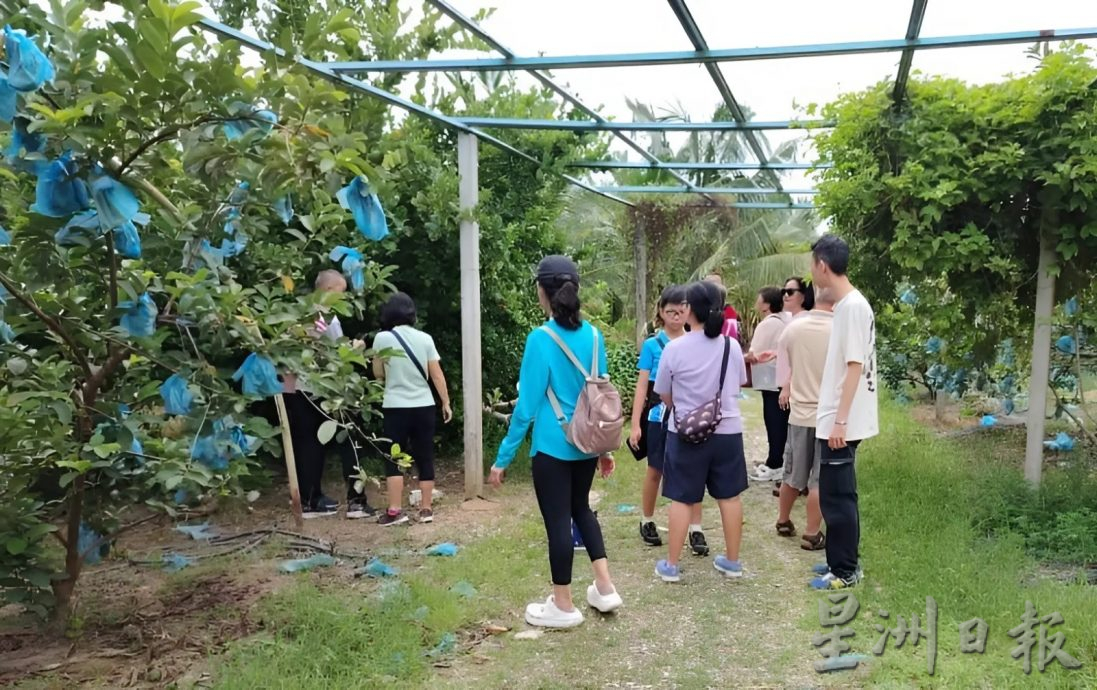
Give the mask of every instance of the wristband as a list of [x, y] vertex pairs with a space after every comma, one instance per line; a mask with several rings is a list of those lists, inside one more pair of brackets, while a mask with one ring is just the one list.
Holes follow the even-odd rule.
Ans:
[[834, 424], [840, 426], [847, 426], [848, 424], [848, 422], [843, 422], [835, 421]]

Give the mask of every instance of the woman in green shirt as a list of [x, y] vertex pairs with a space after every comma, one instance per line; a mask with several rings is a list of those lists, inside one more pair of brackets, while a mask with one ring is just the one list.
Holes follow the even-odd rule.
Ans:
[[[393, 295], [382, 308], [380, 320], [382, 329], [374, 339], [373, 351], [392, 350], [403, 351], [404, 357], [373, 358], [373, 370], [378, 379], [385, 382], [383, 406], [383, 433], [386, 438], [410, 454], [418, 470], [420, 488], [422, 493], [419, 515], [419, 522], [433, 522], [432, 497], [434, 485], [434, 439], [436, 408], [432, 383], [442, 405], [443, 421], [448, 424], [453, 418], [447, 386], [433, 338], [428, 334], [413, 327], [417, 320], [415, 304], [407, 294], [400, 292]], [[402, 510], [403, 470], [389, 457], [385, 462], [389, 509], [378, 519], [381, 525], [405, 524], [409, 518]]]

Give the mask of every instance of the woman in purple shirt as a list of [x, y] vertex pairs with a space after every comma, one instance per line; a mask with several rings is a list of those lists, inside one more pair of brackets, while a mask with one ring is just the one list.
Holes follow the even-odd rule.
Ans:
[[[706, 487], [719, 506], [727, 552], [714, 558], [714, 568], [728, 577], [741, 577], [742, 571], [739, 556], [742, 528], [742, 508], [739, 496], [748, 485], [742, 435], [742, 419], [738, 401], [741, 385], [746, 382], [746, 370], [741, 348], [738, 343], [721, 335], [724, 319], [720, 291], [712, 283], [697, 282], [687, 288], [686, 322], [690, 327], [690, 332], [668, 344], [662, 355], [654, 388], [671, 411], [664, 466], [664, 496], [672, 501], [669, 514], [669, 557], [656, 563], [655, 574], [668, 583], [680, 580], [679, 560], [685, 539], [692, 506], [702, 501]], [[686, 415], [719, 397], [719, 418], [713, 434], [699, 443], [693, 443], [678, 435], [678, 424]]]

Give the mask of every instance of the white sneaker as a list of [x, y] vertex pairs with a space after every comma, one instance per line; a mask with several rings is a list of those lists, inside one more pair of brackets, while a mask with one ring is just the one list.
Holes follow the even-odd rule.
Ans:
[[750, 475], [750, 479], [758, 481], [773, 481], [781, 478], [783, 474], [783, 468], [770, 468], [764, 464], [760, 464], [756, 466], [754, 475]]
[[623, 602], [622, 598], [616, 590], [607, 595], [601, 594], [595, 584], [588, 586], [587, 595], [587, 600], [590, 606], [596, 609], [602, 613], [611, 613], [621, 606]]
[[550, 595], [545, 603], [532, 603], [527, 606], [525, 614], [525, 619], [528, 624], [535, 626], [547, 628], [571, 628], [582, 624], [584, 619], [582, 613], [576, 608], [569, 612], [562, 611], [555, 605], [554, 596]]

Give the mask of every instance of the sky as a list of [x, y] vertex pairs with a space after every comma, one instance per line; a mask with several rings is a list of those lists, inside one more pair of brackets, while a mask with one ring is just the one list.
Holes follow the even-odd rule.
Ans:
[[[689, 50], [693, 49], [667, 2], [658, 0], [452, 0], [451, 4], [469, 17], [482, 7], [495, 7], [495, 13], [482, 23], [493, 37], [519, 55], [562, 55]], [[909, 21], [911, 0], [772, 0], [768, 1], [692, 0], [688, 4], [711, 49], [903, 38]], [[803, 116], [797, 106], [828, 103], [844, 92], [856, 91], [896, 74], [900, 53], [723, 63], [721, 70], [739, 102], [753, 110], [756, 120], [784, 120]], [[659, 108], [682, 106], [693, 121], [709, 121], [720, 97], [702, 65], [555, 70], [555, 79], [609, 119], [632, 120], [625, 98], [637, 99]], [[1090, 0], [929, 0], [921, 32], [924, 37], [1047, 29], [1079, 28], [1097, 25], [1097, 6]], [[1024, 55], [1025, 43], [1004, 46], [917, 51], [913, 61], [913, 70], [959, 78], [976, 84], [995, 81], [1007, 74], [1030, 72], [1037, 63]], [[795, 188], [813, 185], [801, 172], [785, 176], [785, 186]], [[408, 8], [419, 7], [418, 0], [401, 0]], [[775, 146], [785, 132], [769, 135]], [[468, 52], [450, 51], [446, 56], [473, 55]], [[630, 151], [618, 140], [613, 150]], [[815, 157], [808, 146], [805, 157]], [[524, 74], [523, 83], [535, 83]]]

